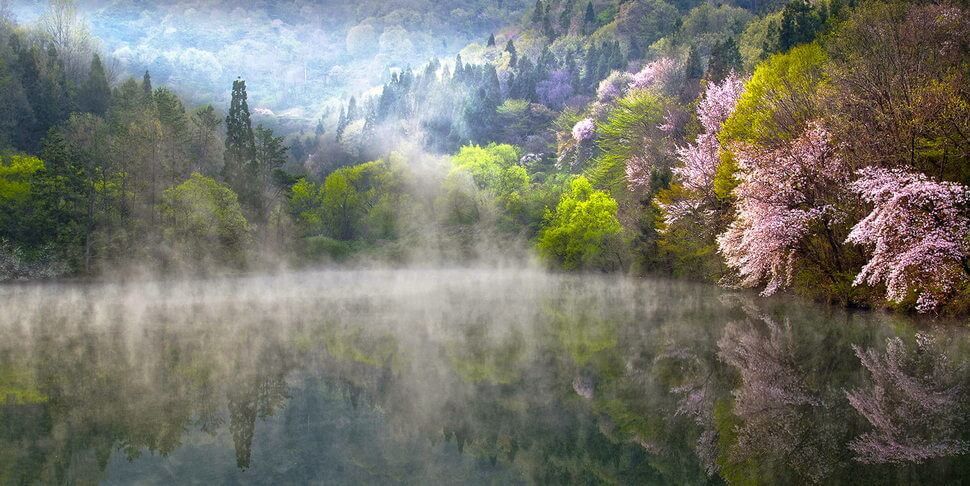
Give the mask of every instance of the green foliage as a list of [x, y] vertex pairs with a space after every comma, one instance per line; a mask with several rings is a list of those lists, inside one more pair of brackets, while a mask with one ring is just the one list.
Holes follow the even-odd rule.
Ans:
[[[698, 222], [683, 218], [667, 225], [659, 217], [656, 226], [664, 230], [658, 232], [656, 249], [667, 266], [666, 270], [677, 277], [716, 282], [724, 271], [724, 266], [718, 251], [713, 228], [703, 227]], [[675, 184], [670, 187], [659, 191], [654, 199], [656, 203], [669, 204], [677, 199], [689, 196], [683, 186]]]
[[176, 186], [165, 190], [162, 197], [163, 235], [168, 242], [180, 251], [180, 255], [191, 255], [195, 261], [213, 260], [223, 264], [242, 264], [250, 233], [250, 227], [243, 214], [236, 194], [228, 187], [208, 177], [194, 172], [189, 179]]
[[713, 183], [714, 193], [719, 200], [725, 201], [729, 201], [733, 199], [733, 191], [739, 182], [736, 176], [738, 167], [731, 151], [721, 151], [719, 163], [716, 169]]
[[610, 111], [606, 120], [597, 124], [598, 146], [601, 152], [592, 162], [585, 175], [596, 187], [606, 189], [615, 195], [624, 189], [626, 162], [635, 156], [642, 155], [649, 149], [643, 142], [659, 132], [658, 125], [662, 124], [664, 115], [664, 100], [652, 91], [636, 90], [617, 101], [616, 106]]
[[19, 155], [15, 155], [7, 157], [0, 157], [0, 207], [9, 202], [19, 202], [24, 200], [30, 195], [30, 182], [35, 173], [44, 168], [44, 162], [36, 157]]
[[752, 70], [755, 66], [772, 52], [774, 33], [778, 31], [781, 20], [781, 12], [775, 12], [753, 20], [748, 23], [739, 39], [738, 48], [746, 70]]
[[611, 241], [619, 236], [621, 229], [617, 216], [618, 205], [607, 193], [593, 189], [592, 184], [584, 177], [580, 176], [572, 180], [569, 186], [569, 191], [563, 195], [555, 211], [547, 214], [545, 227], [541, 230], [537, 243], [538, 250], [546, 258], [557, 263], [567, 270], [592, 266], [599, 263]]
[[824, 69], [828, 58], [824, 50], [816, 43], [797, 47], [786, 53], [774, 55], [757, 67], [751, 79], [746, 83], [744, 91], [733, 113], [723, 125], [719, 138], [722, 144], [729, 147], [734, 141], [767, 145], [775, 141], [789, 140], [800, 134], [805, 124], [817, 115], [817, 93], [825, 81]]
[[452, 157], [452, 164], [456, 169], [467, 171], [473, 178], [479, 188], [484, 189], [496, 187], [502, 172], [505, 168], [516, 164], [519, 158], [519, 152], [515, 147], [505, 144], [491, 144], [484, 147], [472, 145], [462, 147], [457, 154]]

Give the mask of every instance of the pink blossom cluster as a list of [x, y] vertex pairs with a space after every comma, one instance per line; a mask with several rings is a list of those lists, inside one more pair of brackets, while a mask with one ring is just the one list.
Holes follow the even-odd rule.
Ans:
[[708, 86], [704, 99], [700, 102], [697, 112], [704, 130], [697, 138], [696, 143], [677, 148], [677, 154], [682, 165], [674, 168], [673, 173], [680, 183], [693, 194], [692, 198], [679, 200], [665, 206], [664, 217], [668, 226], [688, 215], [696, 215], [705, 202], [713, 200], [713, 183], [719, 160], [720, 144], [717, 138], [717, 132], [733, 111], [743, 91], [744, 81], [733, 73], [720, 84], [713, 83]]
[[650, 186], [654, 163], [649, 154], [638, 154], [632, 156], [626, 161], [625, 168], [625, 174], [627, 182], [631, 190], [636, 190], [648, 188]]
[[850, 405], [868, 421], [875, 430], [859, 435], [848, 446], [856, 455], [856, 460], [863, 463], [920, 463], [935, 458], [961, 454], [970, 450], [970, 444], [958, 438], [966, 411], [965, 392], [960, 367], [953, 365], [935, 340], [924, 334], [917, 334], [915, 350], [911, 350], [898, 338], [888, 339], [885, 353], [881, 354], [872, 349], [863, 350], [857, 346], [853, 347], [862, 364], [872, 376], [872, 388], [859, 389], [846, 393]]
[[630, 74], [625, 72], [617, 71], [612, 71], [609, 76], [600, 82], [597, 89], [597, 101], [601, 103], [610, 103], [622, 97], [625, 93], [630, 81]]
[[967, 259], [970, 254], [970, 189], [958, 183], [935, 181], [922, 174], [896, 169], [870, 167], [858, 171], [859, 179], [851, 184], [851, 189], [873, 206], [872, 212], [853, 227], [846, 241], [872, 248], [872, 256], [855, 279], [854, 284], [885, 285], [887, 300], [900, 302], [913, 292], [917, 294], [917, 310], [927, 312], [936, 309], [957, 286], [965, 282], [968, 277]]
[[839, 191], [848, 183], [848, 171], [831, 144], [829, 133], [820, 123], [812, 123], [800, 137], [778, 149], [765, 149], [748, 146], [738, 147], [736, 151], [740, 181], [734, 192], [737, 198], [735, 219], [726, 231], [718, 237], [718, 247], [727, 264], [737, 272], [741, 285], [752, 287], [765, 284], [762, 295], [769, 295], [790, 284], [801, 243], [809, 233], [811, 225], [827, 216], [832, 216], [833, 208], [829, 200], [837, 198]]
[[649, 89], [653, 88], [662, 89], [672, 82], [676, 78], [679, 67], [678, 63], [674, 60], [668, 57], [662, 57], [644, 66], [640, 71], [630, 76], [629, 89]]
[[574, 140], [579, 143], [583, 143], [592, 139], [595, 135], [596, 126], [591, 118], [586, 118], [576, 123], [572, 129], [572, 135]]

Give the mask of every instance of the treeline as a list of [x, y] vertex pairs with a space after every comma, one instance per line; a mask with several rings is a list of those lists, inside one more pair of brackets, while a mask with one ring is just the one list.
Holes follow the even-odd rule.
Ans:
[[[84, 79], [65, 92], [86, 92], [38, 146], [12, 144], [21, 153], [40, 153], [39, 160], [19, 155], [4, 160], [10, 188], [2, 236], [8, 261], [42, 262], [54, 248], [70, 269], [92, 271], [93, 262], [151, 261], [168, 267], [201, 260], [235, 267], [271, 251], [300, 261], [435, 258], [456, 261], [506, 254], [509, 247], [533, 246], [550, 265], [568, 269], [658, 273], [760, 289], [766, 294], [789, 289], [813, 298], [853, 306], [892, 306], [929, 312], [966, 312], [970, 271], [968, 60], [967, 11], [960, 5], [870, 0], [749, 4], [632, 0], [618, 3], [539, 2], [523, 22], [464, 49], [454, 62], [432, 61], [421, 69], [396, 72], [378, 96], [352, 99], [319, 122], [315, 135], [290, 138], [292, 164], [286, 165], [287, 144], [267, 130], [252, 127], [243, 81], [236, 81], [224, 129], [210, 106], [188, 114], [170, 91], [131, 79], [112, 88], [102, 111], [91, 107], [92, 93], [107, 93], [94, 59]], [[48, 63], [54, 54], [36, 55], [34, 64]], [[6, 77], [24, 81], [22, 70]]]
[[[633, 1], [611, 6], [588, 4], [584, 10], [563, 2], [539, 2], [524, 25], [465, 49], [453, 64], [434, 60], [418, 73], [408, 70], [395, 75], [380, 95], [341, 110], [332, 147], [356, 147], [359, 160], [378, 158], [388, 151], [372, 140], [420, 139], [426, 148], [449, 152], [468, 144], [506, 143], [518, 147], [519, 161], [498, 166], [522, 168], [524, 185], [512, 192], [478, 184], [493, 203], [514, 192], [523, 212], [504, 206], [506, 230], [532, 240], [549, 262], [567, 269], [622, 269], [640, 273], [660, 273], [761, 289], [766, 295], [788, 288], [813, 298], [854, 306], [894, 306], [925, 311], [965, 313], [970, 273], [968, 242], [967, 34], [965, 8], [949, 4], [796, 0], [774, 5], [674, 5], [659, 1]], [[325, 174], [333, 169], [313, 162], [312, 154], [307, 167]], [[325, 158], [353, 165], [354, 156]], [[644, 21], [647, 12], [662, 21]]]
[[90, 68], [74, 77], [68, 75], [57, 41], [47, 33], [27, 30], [6, 22], [0, 73], [7, 103], [0, 110], [0, 119], [11, 121], [0, 132], [0, 276], [7, 278], [91, 274], [137, 265], [152, 269], [197, 266], [201, 263], [237, 266], [243, 264], [252, 248], [273, 246], [271, 209], [281, 201], [273, 172], [287, 160], [283, 139], [250, 122], [244, 82], [234, 83], [232, 104], [224, 121], [210, 104], [188, 111], [179, 97], [168, 88], [152, 86], [149, 72], [141, 80], [129, 79], [111, 88], [98, 53], [90, 53]]

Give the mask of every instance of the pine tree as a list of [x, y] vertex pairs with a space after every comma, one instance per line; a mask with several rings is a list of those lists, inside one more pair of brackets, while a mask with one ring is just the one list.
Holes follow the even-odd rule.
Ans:
[[490, 34], [490, 35], [487, 42], [487, 47], [495, 47], [496, 43], [495, 37], [494, 34]]
[[729, 38], [722, 43], [717, 41], [712, 47], [711, 54], [705, 78], [712, 82], [719, 83], [724, 79], [732, 72], [741, 72], [742, 66], [742, 62], [739, 50], [737, 44], [733, 38]]
[[345, 108], [341, 105], [337, 123], [335, 133], [337, 139], [339, 140], [342, 136], [345, 129], [348, 123], [346, 115]]
[[518, 60], [517, 53], [515, 46], [511, 38], [507, 43], [505, 51], [509, 53], [510, 59], [509, 65], [511, 68], [515, 68]]
[[146, 70], [143, 77], [142, 87], [145, 98], [148, 99], [152, 97], [153, 89], [150, 74], [148, 70]]
[[778, 52], [784, 52], [799, 44], [811, 42], [815, 37], [824, 22], [821, 16], [807, 0], [793, 0], [786, 5], [783, 11], [778, 39]]
[[531, 17], [531, 22], [536, 25], [540, 24], [543, 19], [545, 11], [541, 0], [537, 0], [536, 4]]
[[595, 13], [594, 8], [591, 1], [588, 1], [586, 8], [583, 23], [583, 32], [585, 36], [591, 33], [596, 21], [596, 17]]
[[460, 54], [456, 54], [455, 65], [453, 79], [456, 81], [462, 81], [464, 74], [464, 68], [463, 61]]
[[81, 101], [85, 111], [99, 115], [104, 115], [107, 111], [110, 100], [111, 92], [103, 66], [99, 55], [95, 54], [92, 59], [91, 65], [88, 78], [83, 88]]
[[254, 187], [256, 182], [255, 141], [247, 99], [245, 80], [237, 79], [233, 84], [231, 102], [228, 114], [226, 118], [225, 162], [222, 175], [231, 188], [238, 194], [241, 202], [249, 208], [257, 207], [258, 188]]
[[575, 0], [568, 0], [563, 6], [561, 13], [560, 11], [559, 21], [560, 31], [564, 34], [568, 34], [571, 26]]
[[689, 50], [688, 57], [685, 66], [685, 75], [688, 80], [695, 80], [700, 79], [703, 74], [703, 70], [699, 54], [695, 46], [691, 46]]

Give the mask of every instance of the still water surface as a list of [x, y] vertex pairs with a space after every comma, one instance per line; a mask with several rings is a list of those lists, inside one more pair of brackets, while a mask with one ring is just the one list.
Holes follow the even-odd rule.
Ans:
[[331, 271], [173, 283], [73, 284], [0, 287], [0, 484], [262, 483], [267, 484], [590, 484], [804, 484], [958, 484], [970, 481], [968, 401], [970, 340], [961, 323], [918, 322], [878, 313], [853, 313], [786, 299], [768, 299], [680, 282], [547, 274], [537, 270], [456, 270]]

